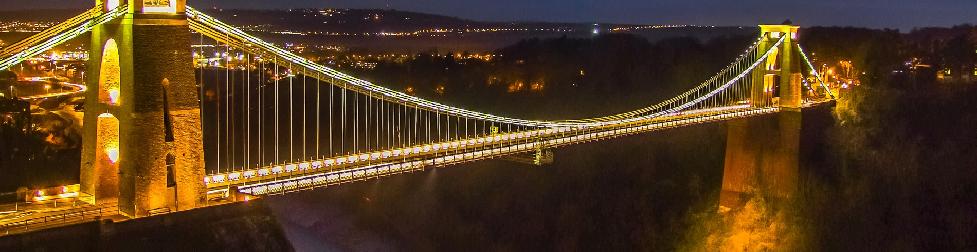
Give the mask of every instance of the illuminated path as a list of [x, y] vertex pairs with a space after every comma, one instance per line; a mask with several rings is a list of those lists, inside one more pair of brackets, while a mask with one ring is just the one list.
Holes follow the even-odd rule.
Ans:
[[83, 85], [78, 84], [66, 83], [58, 83], [61, 85], [68, 87], [71, 91], [55, 92], [50, 92], [43, 94], [27, 96], [18, 97], [25, 100], [34, 100], [59, 97], [74, 95], [82, 93], [86, 91], [87, 87]]

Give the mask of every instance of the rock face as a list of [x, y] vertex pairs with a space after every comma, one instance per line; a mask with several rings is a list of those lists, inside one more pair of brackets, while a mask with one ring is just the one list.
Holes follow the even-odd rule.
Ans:
[[107, 220], [38, 231], [29, 233], [0, 237], [0, 251], [294, 251], [280, 226], [263, 200], [258, 200], [213, 207], [203, 208], [115, 223]]

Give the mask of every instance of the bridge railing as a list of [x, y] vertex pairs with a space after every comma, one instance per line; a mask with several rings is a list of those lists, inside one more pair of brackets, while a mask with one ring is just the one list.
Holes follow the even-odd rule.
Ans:
[[[33, 36], [15, 48], [11, 46], [10, 51], [13, 53], [9, 55], [0, 55], [0, 70], [7, 69], [28, 59], [42, 53], [90, 31], [96, 26], [106, 23], [126, 13], [126, 6], [121, 6], [111, 11], [95, 15], [87, 19], [82, 18], [84, 14], [79, 16], [75, 23], [67, 23], [53, 28], [41, 35]], [[91, 15], [91, 13], [87, 12], [85, 13]]]
[[102, 11], [100, 6], [99, 5], [80, 14], [39, 32], [8, 46], [3, 48], [0, 51], [0, 57], [7, 57], [25, 50], [31, 46], [38, 44], [52, 37], [65, 32], [72, 28], [77, 26], [100, 15]]
[[[835, 98], [827, 84], [825, 83], [820, 74], [814, 66], [801, 46], [797, 44], [797, 48], [808, 70], [810, 71], [809, 74], [813, 76], [816, 82], [814, 85], [807, 85], [808, 89], [812, 91], [814, 95], [820, 97], [813, 97], [809, 100], [812, 102], [820, 102], [823, 100], [834, 100]], [[820, 89], [813, 87], [815, 86], [820, 87]], [[821, 92], [817, 92], [819, 89]]]
[[379, 178], [396, 174], [418, 171], [430, 168], [494, 158], [539, 150], [589, 142], [647, 132], [746, 117], [757, 116], [777, 112], [780, 108], [754, 108], [742, 106], [724, 109], [708, 110], [694, 112], [686, 112], [694, 114], [676, 114], [651, 120], [597, 128], [577, 129], [546, 135], [506, 140], [495, 144], [466, 149], [449, 150], [425, 155], [399, 159], [376, 160], [370, 163], [327, 170], [298, 170], [276, 174], [272, 177], [250, 182], [230, 181], [224, 182], [239, 183], [232, 187], [237, 188], [243, 193], [255, 195], [271, 195], [335, 185], [352, 182]]
[[29, 218], [0, 225], [0, 234], [6, 235], [27, 232], [34, 230], [42, 229], [97, 220], [107, 217], [118, 215], [118, 206], [115, 202], [110, 204], [92, 206], [79, 209], [69, 209], [52, 212], [36, 212], [36, 214], [44, 215], [39, 217]]
[[667, 125], [674, 125], [671, 122], [690, 117], [703, 117], [715, 114], [734, 113], [741, 111], [750, 111], [755, 109], [745, 105], [733, 106], [688, 112], [679, 112], [656, 118], [613, 125], [599, 127], [576, 129], [569, 128], [537, 130], [507, 133], [454, 141], [440, 142], [416, 146], [373, 152], [361, 153], [333, 158], [312, 160], [266, 167], [258, 169], [220, 173], [208, 176], [205, 181], [209, 187], [213, 188], [272, 180], [276, 180], [315, 173], [338, 171], [385, 163], [405, 163], [435, 156], [443, 156], [459, 153], [463, 153], [536, 142], [547, 139], [564, 137], [593, 132], [606, 132], [638, 125], [658, 124]]

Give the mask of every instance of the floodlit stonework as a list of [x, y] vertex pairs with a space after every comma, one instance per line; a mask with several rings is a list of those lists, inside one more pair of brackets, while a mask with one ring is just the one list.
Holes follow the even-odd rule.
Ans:
[[[778, 114], [759, 118], [736, 119], [729, 121], [723, 184], [720, 205], [727, 208], [733, 208], [740, 204], [739, 196], [744, 193], [763, 192], [773, 197], [789, 198], [792, 194], [798, 177], [800, 143], [802, 96], [802, 88], [799, 61], [793, 61], [794, 56], [798, 53], [796, 35], [798, 27], [787, 25], [761, 25], [761, 33], [764, 38], [758, 46], [761, 52], [771, 49], [778, 40], [785, 36], [784, 42], [773, 55], [767, 58], [762, 71], [757, 71], [753, 74], [752, 103], [756, 106], [777, 105], [783, 110]], [[779, 94], [774, 94], [779, 88]]]
[[[100, 126], [84, 128], [81, 191], [94, 197], [94, 201], [118, 199], [120, 213], [133, 217], [141, 217], [161, 209], [172, 211], [192, 209], [203, 204], [205, 189], [203, 184], [204, 170], [202, 134], [198, 96], [189, 48], [192, 41], [185, 15], [131, 13], [119, 19], [95, 28], [92, 33], [92, 56], [88, 71], [101, 73], [86, 80], [94, 87], [86, 96], [85, 124]], [[114, 143], [118, 158], [108, 166], [105, 161], [109, 154], [105, 151], [107, 143]], [[168, 186], [167, 155], [172, 156], [175, 187]], [[112, 125], [99, 118], [114, 118], [117, 122]], [[167, 127], [172, 129], [173, 135], [167, 137]], [[173, 1], [182, 6], [185, 1]], [[166, 126], [166, 117], [171, 118]]]

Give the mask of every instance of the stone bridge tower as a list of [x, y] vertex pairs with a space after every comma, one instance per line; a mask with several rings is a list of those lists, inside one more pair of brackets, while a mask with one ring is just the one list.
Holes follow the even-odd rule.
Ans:
[[116, 20], [94, 28], [92, 32], [87, 84], [90, 88], [86, 95], [81, 170], [81, 190], [94, 202], [117, 201], [121, 214], [131, 217], [142, 217], [157, 211], [176, 211], [190, 209], [203, 205], [205, 199], [203, 149], [201, 118], [191, 52], [191, 35], [185, 15], [185, 0], [95, 0], [106, 11], [126, 7], [126, 14]]
[[757, 47], [760, 52], [765, 52], [773, 47], [781, 38], [786, 39], [759, 69], [755, 70], [752, 76], [751, 104], [756, 107], [779, 107], [782, 112], [769, 116], [733, 120], [728, 122], [728, 130], [722, 194], [720, 201], [721, 206], [732, 207], [740, 203], [740, 196], [745, 193], [760, 193], [781, 198], [790, 198], [796, 185], [799, 166], [802, 96], [802, 78], [799, 54], [797, 43], [797, 32], [799, 27], [790, 25], [760, 25], [762, 39]]

